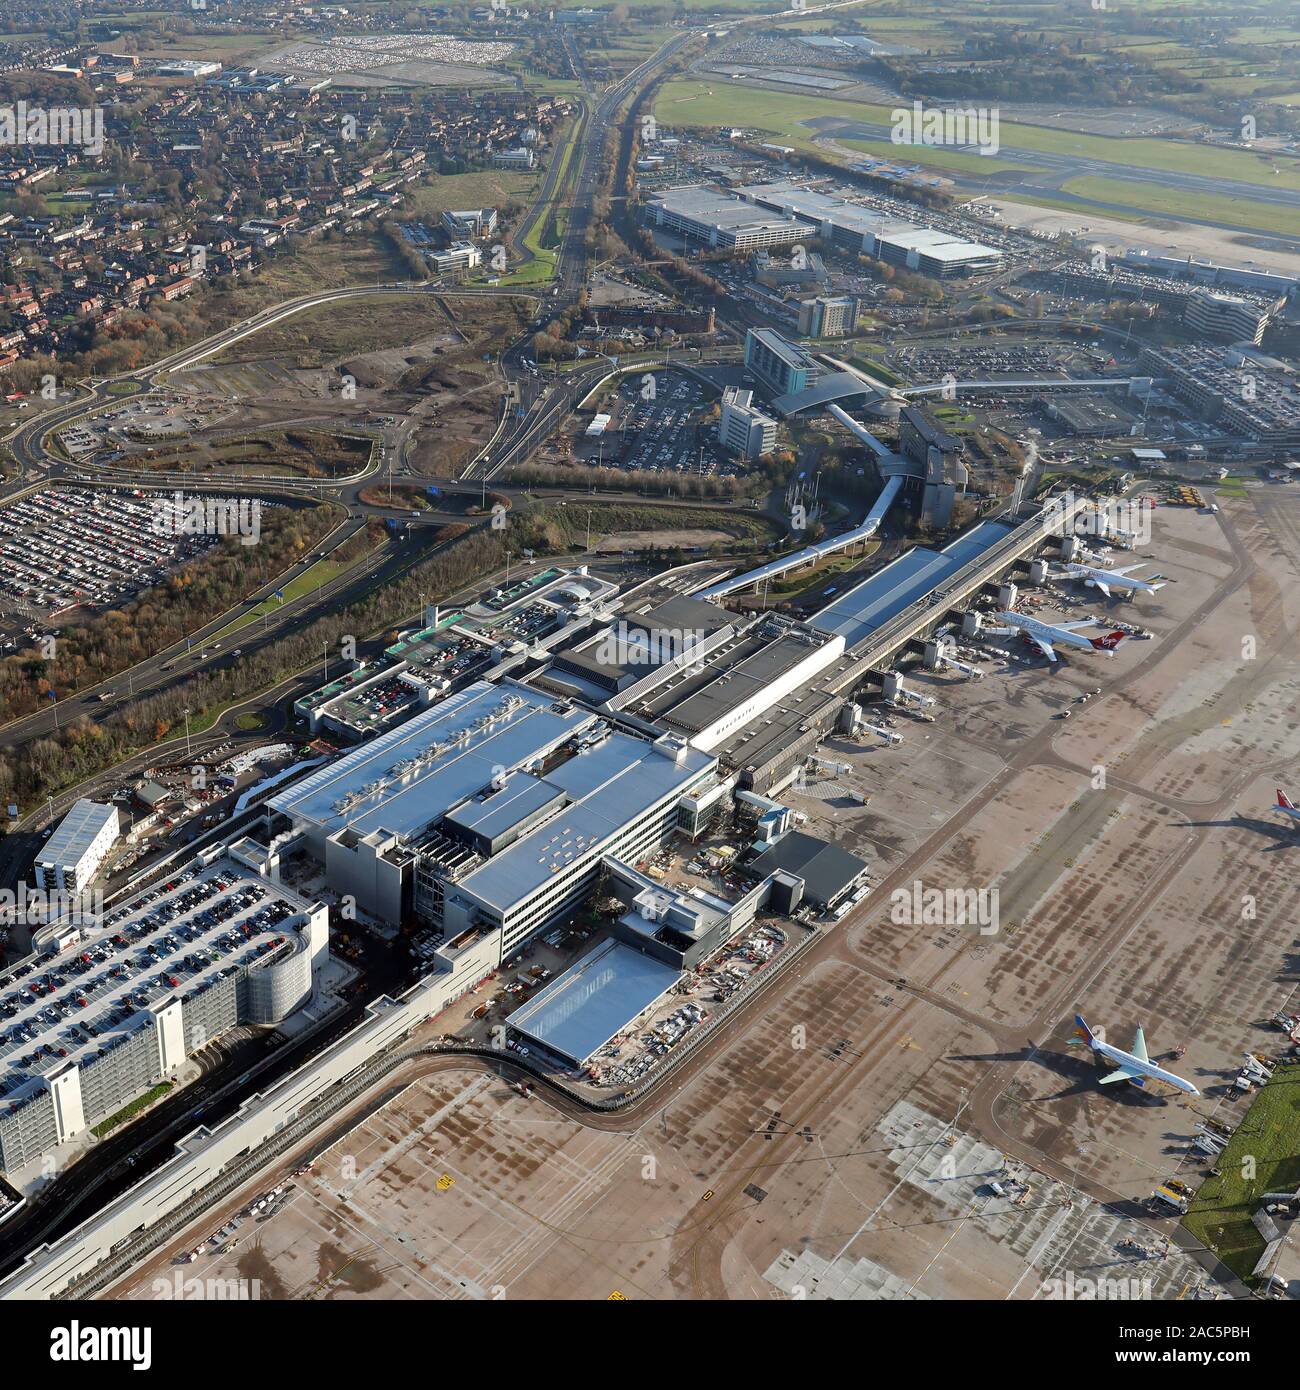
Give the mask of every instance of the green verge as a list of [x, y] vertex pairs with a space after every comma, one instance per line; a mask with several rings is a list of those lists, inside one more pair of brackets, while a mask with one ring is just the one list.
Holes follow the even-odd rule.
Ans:
[[1265, 1249], [1265, 1242], [1251, 1220], [1261, 1194], [1272, 1191], [1295, 1191], [1300, 1185], [1300, 1063], [1279, 1067], [1270, 1081], [1259, 1091], [1216, 1164], [1219, 1174], [1205, 1180], [1197, 1191], [1183, 1225], [1214, 1253], [1240, 1278], [1247, 1279]]
[[172, 1089], [172, 1082], [164, 1082], [155, 1086], [111, 1116], [93, 1127], [91, 1132], [97, 1138], [102, 1138], [114, 1129], [136, 1116]]

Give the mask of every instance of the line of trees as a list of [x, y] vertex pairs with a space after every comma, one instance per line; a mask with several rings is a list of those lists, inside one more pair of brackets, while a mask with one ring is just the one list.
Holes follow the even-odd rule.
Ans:
[[[0, 662], [0, 722], [22, 717], [46, 706], [52, 691], [59, 700], [150, 658], [236, 605], [243, 597], [285, 571], [317, 545], [339, 518], [331, 505], [308, 508], [274, 507], [265, 512], [258, 544], [245, 547], [236, 537], [221, 538], [204, 556], [131, 600], [83, 623], [68, 623], [53, 643], [53, 655], [47, 659], [39, 647], [28, 648]], [[343, 560], [376, 543], [377, 537], [360, 533], [339, 550]]]

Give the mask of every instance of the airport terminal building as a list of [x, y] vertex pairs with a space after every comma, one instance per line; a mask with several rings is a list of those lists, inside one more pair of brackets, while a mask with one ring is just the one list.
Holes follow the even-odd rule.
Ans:
[[679, 802], [712, 781], [717, 759], [670, 733], [631, 734], [570, 700], [507, 681], [478, 682], [306, 778], [270, 802], [271, 855], [302, 845], [326, 866], [331, 885], [365, 911], [391, 923], [411, 914], [452, 941], [477, 931], [495, 938], [496, 964], [530, 937], [569, 915], [589, 892], [606, 856], [638, 857], [666, 842], [678, 825]]

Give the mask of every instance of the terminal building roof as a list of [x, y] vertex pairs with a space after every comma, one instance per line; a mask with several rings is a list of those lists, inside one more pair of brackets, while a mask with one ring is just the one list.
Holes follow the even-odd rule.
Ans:
[[613, 730], [602, 741], [546, 769], [544, 782], [568, 801], [555, 803], [563, 808], [457, 881], [457, 887], [504, 913], [574, 861], [625, 829], [633, 820], [675, 792], [684, 793], [717, 764], [714, 757], [674, 740], [653, 743]]
[[497, 684], [480, 681], [329, 764], [269, 802], [272, 809], [316, 825], [328, 835], [347, 827], [362, 835], [381, 828], [413, 837], [451, 808], [489, 786], [502, 769], [513, 769], [542, 755], [594, 721], [596, 715], [510, 681]]
[[941, 551], [920, 547], [913, 548], [847, 592], [809, 619], [810, 625], [821, 632], [842, 634], [847, 648], [852, 648], [913, 603], [941, 585], [950, 575], [1005, 538], [1014, 527], [1000, 521], [986, 521]]
[[681, 971], [623, 944], [609, 939], [507, 1018], [509, 1026], [578, 1065], [582, 1064], [682, 978]]

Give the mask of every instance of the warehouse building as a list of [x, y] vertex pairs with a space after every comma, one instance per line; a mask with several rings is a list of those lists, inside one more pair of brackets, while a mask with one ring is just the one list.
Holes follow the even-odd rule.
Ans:
[[120, 834], [119, 812], [116, 807], [83, 799], [77, 801], [35, 858], [35, 875], [37, 886], [47, 892], [55, 891], [74, 892], [85, 888], [97, 874], [109, 850]]

